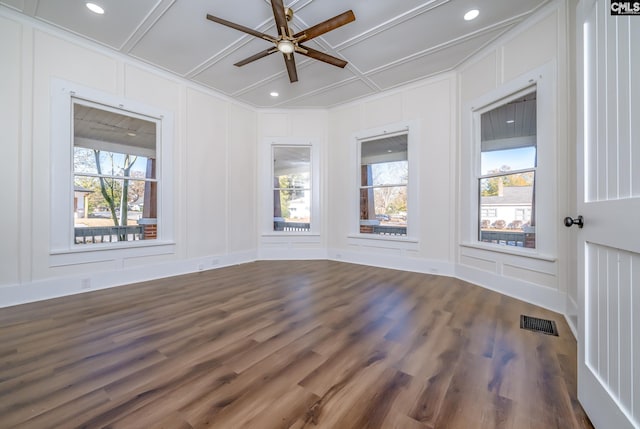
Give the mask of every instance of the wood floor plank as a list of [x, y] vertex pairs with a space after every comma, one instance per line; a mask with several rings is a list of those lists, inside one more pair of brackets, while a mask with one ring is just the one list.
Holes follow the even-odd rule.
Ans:
[[[0, 309], [0, 428], [205, 428], [356, 428], [449, 429], [462, 428], [549, 429], [593, 429], [576, 396], [576, 342], [562, 316], [454, 278], [327, 261], [263, 261]], [[519, 329], [520, 314], [556, 320], [559, 338]]]

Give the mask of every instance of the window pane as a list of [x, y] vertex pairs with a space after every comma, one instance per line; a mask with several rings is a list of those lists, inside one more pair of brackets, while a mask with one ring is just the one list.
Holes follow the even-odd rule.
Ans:
[[537, 107], [536, 92], [534, 91], [484, 113], [481, 116], [481, 174], [483, 175], [499, 172], [535, 168], [536, 163], [537, 130], [536, 111]]
[[383, 138], [361, 142], [360, 151], [360, 233], [405, 236], [407, 229], [407, 195], [408, 173], [408, 142], [407, 133]]
[[405, 161], [399, 161], [375, 164], [370, 165], [371, 171], [371, 177], [368, 181], [368, 183], [363, 183], [363, 186], [373, 185], [374, 186], [407, 184], [408, 180], [408, 161], [404, 160]]
[[534, 188], [535, 177], [533, 172], [510, 174], [488, 178], [479, 179], [480, 204], [479, 209], [479, 240], [481, 241], [513, 246], [535, 248], [535, 209]]
[[74, 102], [74, 171], [108, 175], [146, 177], [148, 159], [156, 159], [156, 122], [138, 117], [125, 115], [105, 108], [103, 109]]
[[274, 196], [273, 200], [274, 214], [274, 231], [309, 231], [311, 218], [311, 146], [273, 146], [274, 180]]
[[[156, 222], [155, 215], [150, 219], [156, 211], [156, 201], [151, 199], [145, 208], [145, 192], [150, 193], [150, 187], [156, 183], [139, 180], [130, 180], [89, 177], [83, 176], [74, 176], [74, 220], [75, 244], [126, 241], [156, 238], [155, 230]], [[123, 202], [122, 195], [126, 192], [126, 197]]]
[[[97, 174], [111, 176], [127, 176], [137, 178], [143, 178], [147, 177], [147, 168], [150, 160], [145, 157], [136, 155], [117, 153], [96, 149], [91, 149], [80, 147], [74, 147], [74, 173], [84, 173]], [[153, 171], [150, 171], [149, 177], [153, 177]]]
[[370, 215], [369, 210], [360, 210], [361, 233], [368, 233], [388, 235], [406, 235], [407, 221], [407, 186], [394, 186], [392, 187], [379, 187], [375, 188], [361, 189], [361, 201], [365, 200], [373, 203], [372, 206], [374, 213], [373, 217]]
[[273, 148], [274, 176], [274, 187], [291, 189], [298, 188], [310, 188], [311, 170], [311, 147], [298, 147], [282, 146]]
[[93, 150], [91, 149], [74, 146], [74, 173], [84, 173], [97, 174], [96, 161], [95, 155]]
[[383, 187], [374, 189], [373, 195], [375, 204], [376, 218], [381, 221], [381, 224], [392, 223], [397, 225], [406, 226], [407, 200], [407, 186], [397, 186], [395, 187]]
[[408, 180], [407, 135], [402, 135], [368, 141], [361, 142], [361, 164], [362, 168], [361, 181], [361, 186], [395, 185], [402, 184], [406, 184]]
[[276, 190], [274, 193], [274, 198], [280, 198], [281, 217], [286, 221], [303, 222], [309, 222], [310, 218], [311, 204], [310, 193], [308, 190], [304, 191]]
[[481, 157], [481, 175], [485, 175], [502, 172], [536, 168], [536, 146], [531, 146], [522, 148], [499, 150], [486, 152], [482, 152]]

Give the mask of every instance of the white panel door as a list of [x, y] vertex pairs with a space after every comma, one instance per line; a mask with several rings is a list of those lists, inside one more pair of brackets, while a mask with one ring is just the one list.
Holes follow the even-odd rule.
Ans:
[[584, 228], [578, 230], [578, 280], [580, 308], [578, 332], [578, 397], [596, 428], [640, 428], [640, 16], [611, 16], [611, 0], [581, 0], [578, 10], [578, 60], [579, 79], [578, 104], [578, 213], [584, 217]]

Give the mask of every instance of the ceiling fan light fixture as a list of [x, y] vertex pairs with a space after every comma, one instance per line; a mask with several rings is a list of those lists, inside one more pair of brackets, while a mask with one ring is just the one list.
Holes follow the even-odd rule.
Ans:
[[479, 14], [479, 10], [477, 9], [472, 9], [465, 13], [464, 18], [467, 22], [468, 21], [475, 19]]
[[277, 44], [277, 49], [281, 52], [285, 54], [289, 54], [293, 52], [294, 52], [295, 48], [293, 42], [289, 40], [280, 40]]
[[101, 15], [105, 13], [104, 9], [100, 6], [96, 4], [91, 2], [87, 2], [85, 5], [93, 13]]

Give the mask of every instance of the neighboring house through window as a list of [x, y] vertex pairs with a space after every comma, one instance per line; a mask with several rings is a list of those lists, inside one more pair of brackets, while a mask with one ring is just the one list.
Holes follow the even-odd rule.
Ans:
[[481, 129], [480, 174], [478, 178], [479, 208], [479, 241], [512, 246], [536, 248], [535, 219], [537, 152], [536, 92], [529, 90], [482, 112], [480, 116]]

